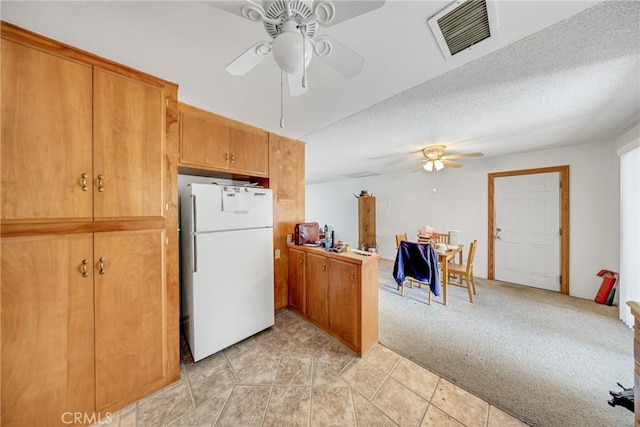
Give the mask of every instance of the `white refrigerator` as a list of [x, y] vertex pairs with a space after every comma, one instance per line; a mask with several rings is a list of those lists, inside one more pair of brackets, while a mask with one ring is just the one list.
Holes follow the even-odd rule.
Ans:
[[182, 291], [185, 332], [194, 360], [198, 361], [273, 325], [274, 319], [273, 240], [273, 202], [271, 190], [253, 187], [192, 183], [181, 192], [181, 217]]

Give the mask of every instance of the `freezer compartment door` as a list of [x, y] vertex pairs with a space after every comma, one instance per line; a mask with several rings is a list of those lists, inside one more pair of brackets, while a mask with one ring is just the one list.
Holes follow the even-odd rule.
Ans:
[[196, 271], [193, 275], [191, 326], [192, 330], [189, 344], [195, 361], [200, 360], [269, 327], [274, 325], [273, 240], [272, 228], [212, 233], [197, 235], [197, 260]]
[[269, 227], [273, 225], [273, 207], [272, 190], [268, 189], [213, 185], [215, 184], [191, 184], [191, 207], [195, 210], [194, 227], [195, 232], [202, 232], [226, 230], [250, 228]]

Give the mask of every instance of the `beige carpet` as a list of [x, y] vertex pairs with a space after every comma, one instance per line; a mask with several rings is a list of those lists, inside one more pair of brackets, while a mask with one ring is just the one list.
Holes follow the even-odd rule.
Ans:
[[426, 304], [427, 289], [407, 288], [404, 297], [399, 296], [392, 276], [393, 262], [381, 259], [379, 281], [380, 342], [386, 346], [467, 390], [486, 401], [532, 426], [633, 426], [633, 413], [622, 407], [608, 406], [609, 390], [618, 390], [617, 381], [628, 387], [633, 386], [633, 332], [617, 318], [617, 308], [597, 304], [592, 301], [527, 287], [480, 279], [476, 281], [478, 294], [471, 305], [465, 289], [449, 287], [448, 306], [441, 305], [441, 297], [436, 297], [430, 306]]

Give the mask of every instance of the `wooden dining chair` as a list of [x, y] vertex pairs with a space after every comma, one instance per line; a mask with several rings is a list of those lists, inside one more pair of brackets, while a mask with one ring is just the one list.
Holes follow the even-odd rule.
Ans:
[[[473, 296], [476, 292], [475, 281], [473, 275], [473, 261], [477, 244], [477, 240], [474, 240], [470, 246], [467, 261], [468, 262], [459, 264], [455, 263], [448, 263], [448, 269], [449, 277], [443, 279], [444, 286], [451, 285], [466, 288], [469, 296], [470, 302], [473, 303]], [[451, 276], [459, 276], [459, 282], [451, 282]]]
[[[402, 233], [404, 234], [399, 234], [395, 235], [396, 245], [396, 249], [398, 249], [401, 241], [408, 241], [408, 238], [407, 233]], [[413, 278], [409, 277], [407, 277], [406, 281], [408, 281], [411, 288], [413, 288], [413, 283], [417, 284], [419, 288], [421, 288], [423, 283]], [[404, 287], [401, 287], [401, 295], [404, 296]], [[429, 295], [429, 305], [431, 302], [431, 295]], [[425, 283], [424, 283], [427, 287], [429, 285]]]
[[401, 241], [408, 241], [407, 233], [402, 233], [404, 234], [397, 234], [395, 235], [396, 245], [396, 249], [398, 249]]
[[449, 244], [449, 235], [450, 234], [436, 233], [432, 236], [432, 240], [438, 243], [442, 243]]

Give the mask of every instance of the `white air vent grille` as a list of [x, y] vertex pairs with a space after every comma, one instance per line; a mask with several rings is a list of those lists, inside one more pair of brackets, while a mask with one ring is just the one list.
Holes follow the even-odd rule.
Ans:
[[438, 24], [443, 34], [451, 54], [453, 55], [491, 36], [486, 6], [486, 1], [470, 0], [438, 20]]
[[454, 55], [466, 50], [478, 43], [495, 35], [497, 28], [497, 19], [495, 11], [495, 1], [491, 2], [484, 0], [460, 0], [450, 5], [428, 20], [429, 24], [440, 47], [447, 59]]

